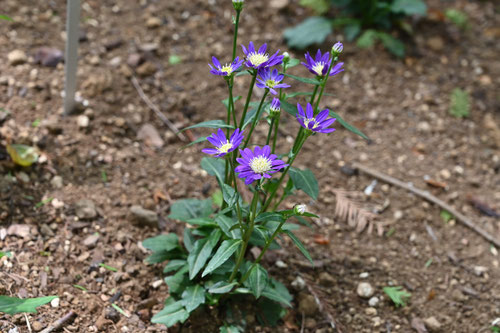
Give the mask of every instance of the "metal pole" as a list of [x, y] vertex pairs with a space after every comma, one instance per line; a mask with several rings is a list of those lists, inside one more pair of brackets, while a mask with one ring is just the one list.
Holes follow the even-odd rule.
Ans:
[[65, 56], [65, 85], [64, 108], [64, 112], [67, 116], [74, 111], [75, 105], [76, 79], [78, 56], [79, 30], [80, 10], [80, 0], [67, 0], [67, 17], [66, 26], [67, 32]]

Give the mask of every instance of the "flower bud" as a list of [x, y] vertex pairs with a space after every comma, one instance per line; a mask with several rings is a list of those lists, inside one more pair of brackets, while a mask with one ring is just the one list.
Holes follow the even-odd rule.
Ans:
[[299, 215], [303, 215], [306, 212], [307, 206], [303, 204], [299, 204], [299, 205], [294, 206], [294, 210], [295, 214]]
[[234, 9], [238, 11], [242, 10], [244, 4], [244, 0], [232, 0], [232, 2]]
[[280, 106], [281, 104], [279, 99], [277, 98], [273, 98], [273, 99], [270, 106], [270, 111], [271, 115], [275, 115], [280, 113]]
[[284, 63], [288, 63], [290, 59], [290, 56], [288, 52], [284, 52], [283, 55], [284, 56], [283, 61]]
[[343, 48], [343, 44], [340, 42], [338, 42], [333, 45], [331, 52], [333, 55], [334, 56], [338, 56], [341, 52], [342, 54]]

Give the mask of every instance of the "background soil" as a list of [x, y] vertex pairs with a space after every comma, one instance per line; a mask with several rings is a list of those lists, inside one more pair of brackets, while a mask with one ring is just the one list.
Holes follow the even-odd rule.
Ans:
[[[30, 168], [14, 168], [0, 149], [0, 209], [0, 250], [14, 252], [14, 258], [0, 258], [0, 294], [24, 297], [60, 295], [60, 302], [27, 316], [36, 332], [72, 309], [79, 316], [63, 330], [73, 332], [154, 332], [166, 329], [149, 321], [167, 295], [160, 267], [143, 264], [147, 253], [139, 242], [161, 232], [180, 232], [183, 226], [166, 218], [171, 202], [185, 197], [210, 197], [217, 185], [199, 166], [201, 146], [186, 148], [146, 106], [129, 80], [136, 74], [146, 93], [178, 127], [225, 116], [220, 100], [226, 97], [225, 83], [209, 75], [207, 63], [212, 55], [226, 60], [232, 42], [230, 1], [200, 1], [83, 1], [79, 75], [81, 96], [90, 103], [80, 116], [62, 116], [63, 65], [47, 68], [35, 63], [34, 54], [41, 45], [64, 49], [65, 2], [60, 0], [36, 3], [25, 0], [3, 0], [1, 10], [15, 21], [0, 23], [0, 106], [11, 114], [0, 113], [0, 148], [10, 139], [14, 142], [38, 145], [44, 162]], [[443, 222], [440, 209], [402, 190], [379, 183], [369, 198], [361, 197], [361, 207], [391, 203], [378, 220], [384, 227], [384, 236], [357, 232], [334, 216], [336, 188], [361, 193], [372, 181], [371, 177], [349, 173], [346, 167], [353, 160], [430, 191], [451, 204], [500, 239], [500, 220], [481, 214], [466, 198], [473, 197], [500, 211], [500, 61], [500, 11], [495, 1], [429, 1], [432, 17], [416, 23], [416, 36], [407, 39], [408, 53], [403, 61], [395, 59], [379, 48], [363, 51], [348, 43], [342, 56], [346, 70], [328, 85], [336, 97], [324, 97], [324, 103], [371, 136], [371, 144], [339, 127], [332, 136], [316, 136], [308, 143], [296, 166], [312, 168], [319, 180], [321, 193], [316, 203], [299, 194], [296, 202], [304, 202], [322, 218], [298, 234], [318, 261], [313, 270], [290, 243], [267, 257], [266, 265], [294, 294], [294, 307], [277, 328], [260, 328], [251, 315], [246, 318], [252, 332], [335, 332], [328, 324], [333, 317], [341, 332], [412, 332], [424, 320], [429, 331], [454, 332], [487, 332], [493, 320], [500, 316], [500, 275], [498, 251], [486, 241], [454, 221]], [[294, 1], [249, 1], [242, 15], [239, 43], [268, 43], [271, 50], [286, 50], [281, 33], [310, 14]], [[448, 113], [450, 92], [459, 86], [471, 95], [471, 117], [459, 120]], [[456, 8], [468, 13], [471, 25], [465, 32], [438, 18], [446, 8]], [[395, 308], [381, 290], [388, 285], [402, 286], [413, 295], [407, 307]], [[158, 228], [135, 222], [129, 211], [132, 204], [156, 211], [161, 219]], [[278, 150], [286, 152], [297, 129], [296, 121], [284, 113]], [[5, 333], [17, 325], [19, 332], [28, 332], [24, 316], [0, 316], [0, 330]], [[379, 303], [357, 296], [358, 283], [369, 282]], [[163, 146], [146, 130], [146, 140], [137, 137], [144, 124], [151, 124], [159, 131]], [[6, 56], [15, 49], [26, 53], [27, 59], [14, 67]], [[312, 289], [290, 286], [300, 273]], [[127, 65], [131, 54], [139, 54], [144, 62], [137, 67]], [[424, 176], [446, 184], [446, 189], [428, 187]], [[247, 77], [238, 78], [236, 92], [244, 95]], [[128, 318], [110, 308], [113, 301], [130, 314]], [[340, 36], [333, 36], [321, 47], [326, 51]], [[312, 292], [324, 303], [320, 310], [311, 299]], [[294, 67], [293, 74], [308, 75], [305, 68]], [[119, 269], [116, 273], [99, 266], [100, 262]], [[192, 138], [209, 133], [193, 130]], [[181, 57], [181, 63], [172, 64], [174, 55]], [[34, 206], [52, 197], [51, 203]], [[256, 130], [264, 136], [264, 125]], [[308, 88], [295, 84], [292, 89]], [[207, 327], [193, 331], [212, 331]]]

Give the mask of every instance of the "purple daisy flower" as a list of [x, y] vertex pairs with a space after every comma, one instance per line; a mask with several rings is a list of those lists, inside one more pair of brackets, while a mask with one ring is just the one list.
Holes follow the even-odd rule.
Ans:
[[285, 88], [291, 87], [288, 84], [280, 83], [283, 79], [285, 75], [279, 75], [278, 70], [276, 69], [270, 70], [270, 68], [263, 68], [258, 71], [260, 77], [257, 80], [256, 86], [260, 88], [267, 88], [272, 94], [277, 95], [277, 91], [274, 89]]
[[256, 52], [253, 42], [249, 42], [248, 50], [244, 45], [241, 45], [246, 58], [246, 66], [257, 69], [278, 65], [282, 63], [284, 56], [278, 56], [279, 49], [275, 54], [271, 56], [266, 52], [267, 48], [267, 44], [263, 44]]
[[273, 98], [273, 99], [270, 106], [270, 112], [271, 114], [275, 114], [280, 112], [280, 108], [281, 104], [279, 99], [277, 98]]
[[244, 61], [244, 60], [239, 61], [239, 57], [236, 57], [232, 63], [222, 66], [218, 59], [216, 57], [212, 57], [213, 65], [214, 63], [215, 67], [209, 64], [210, 68], [211, 68], [210, 73], [214, 75], [227, 76], [231, 75], [232, 73], [236, 71], [240, 68]]
[[335, 122], [336, 118], [326, 119], [329, 113], [328, 109], [321, 111], [315, 118], [313, 108], [309, 102], [306, 108], [305, 114], [304, 111], [300, 104], [297, 104], [297, 109], [298, 111], [296, 115], [297, 120], [303, 128], [310, 130], [314, 132], [325, 133], [330, 133], [336, 130], [333, 128], [326, 128]]
[[275, 173], [289, 165], [278, 159], [276, 155], [271, 153], [271, 148], [267, 145], [262, 148], [256, 146], [253, 152], [248, 147], [240, 151], [242, 158], [237, 158], [237, 161], [240, 165], [235, 168], [235, 172], [239, 173], [238, 178], [245, 178], [245, 184], [247, 185], [251, 184], [254, 180], [258, 180], [264, 178], [271, 178], [271, 174]]
[[241, 143], [244, 137], [242, 132], [238, 129], [236, 129], [228, 141], [223, 131], [219, 128], [216, 133], [214, 133], [206, 139], [217, 148], [210, 148], [202, 149], [202, 152], [207, 153], [205, 154], [215, 155], [215, 157], [220, 157], [225, 155], [235, 150]]
[[[308, 51], [305, 56], [307, 63], [301, 62], [312, 74], [319, 76], [325, 76], [327, 73], [332, 60], [328, 51], [324, 54], [321, 53], [321, 49], [320, 51], [319, 48], [314, 59], [310, 55]], [[340, 62], [334, 66], [330, 72], [330, 76], [336, 75], [345, 69], [341, 69], [343, 62]]]

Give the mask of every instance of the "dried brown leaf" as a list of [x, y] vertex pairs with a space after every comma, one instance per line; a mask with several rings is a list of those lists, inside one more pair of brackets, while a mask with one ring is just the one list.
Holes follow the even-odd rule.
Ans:
[[352, 197], [356, 196], [356, 193], [339, 190], [333, 190], [336, 198], [335, 216], [344, 221], [351, 227], [355, 229], [359, 234], [365, 230], [371, 234], [375, 226], [376, 228], [378, 236], [383, 234], [383, 228], [382, 224], [376, 222], [375, 220], [377, 216], [373, 213], [361, 207]]

